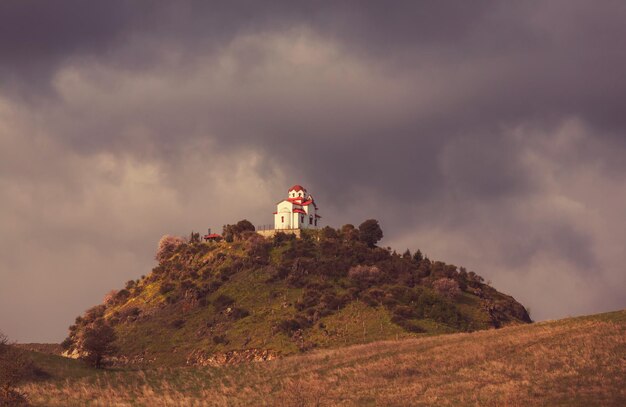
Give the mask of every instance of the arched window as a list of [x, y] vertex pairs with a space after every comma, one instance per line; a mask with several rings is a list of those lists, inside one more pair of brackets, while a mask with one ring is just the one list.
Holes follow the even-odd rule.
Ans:
[[281, 223], [284, 223], [284, 216], [281, 216]]
[[310, 217], [309, 220], [309, 224], [312, 225], [313, 223], [313, 217]]
[[301, 215], [301, 222], [304, 223], [304, 215]]

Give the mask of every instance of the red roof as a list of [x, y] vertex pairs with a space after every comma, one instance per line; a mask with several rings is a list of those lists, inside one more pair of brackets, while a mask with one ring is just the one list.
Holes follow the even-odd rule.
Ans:
[[304, 210], [297, 208], [298, 209], [294, 209], [293, 212], [296, 213], [306, 214], [306, 212]]
[[297, 184], [293, 186], [288, 190], [288, 192], [295, 191], [306, 191], [306, 189], [300, 185], [298, 184]]
[[204, 236], [204, 239], [219, 238], [223, 237], [222, 236], [218, 234], [212, 233], [214, 234], [208, 234]]

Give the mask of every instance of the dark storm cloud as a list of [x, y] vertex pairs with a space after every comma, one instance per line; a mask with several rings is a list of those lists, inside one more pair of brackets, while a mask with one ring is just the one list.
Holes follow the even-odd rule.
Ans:
[[[617, 242], [623, 241], [626, 227], [617, 220], [626, 201], [626, 114], [626, 58], [620, 39], [625, 37], [626, 6], [623, 2], [533, 1], [513, 5], [495, 1], [317, 2], [162, 2], [6, 1], [0, 3], [0, 180], [2, 257], [5, 265], [0, 275], [26, 285], [42, 280], [37, 270], [51, 270], [36, 296], [43, 301], [79, 291], [54, 317], [60, 327], [49, 338], [59, 339], [70, 319], [110, 288], [149, 270], [154, 243], [162, 233], [182, 233], [247, 217], [259, 223], [270, 223], [271, 204], [294, 182], [306, 184], [320, 202], [326, 224], [357, 223], [372, 216], [381, 219], [389, 245], [422, 249], [434, 257], [473, 268], [532, 307], [538, 319], [625, 305], [612, 287], [626, 287], [620, 266], [626, 261]], [[33, 340], [40, 331], [19, 328], [11, 319], [16, 335]], [[0, 309], [19, 299], [0, 289]], [[35, 241], [42, 254], [29, 257], [28, 250]], [[255, 205], [240, 196], [254, 196]]]

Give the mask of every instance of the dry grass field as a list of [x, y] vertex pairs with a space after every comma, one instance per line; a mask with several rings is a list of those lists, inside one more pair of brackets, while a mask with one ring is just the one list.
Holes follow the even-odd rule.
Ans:
[[269, 362], [217, 368], [179, 368], [130, 371], [126, 370], [99, 372], [73, 366], [74, 361], [54, 360], [58, 364], [68, 364], [50, 379], [25, 384], [22, 388], [34, 405], [57, 406], [87, 405], [100, 406], [128, 406], [135, 405], [158, 406], [240, 406], [329, 406], [333, 405], [394, 406], [466, 405], [473, 406], [626, 406], [626, 310], [611, 313], [463, 334], [452, 334], [394, 341], [386, 341], [317, 352]]

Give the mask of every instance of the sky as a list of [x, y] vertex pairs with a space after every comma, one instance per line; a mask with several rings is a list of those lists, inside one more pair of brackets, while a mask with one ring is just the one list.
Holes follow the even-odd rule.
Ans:
[[158, 239], [165, 234], [185, 235], [245, 219], [259, 225], [272, 223], [275, 205], [293, 184], [303, 184], [316, 199], [324, 225], [336, 226], [378, 218], [385, 236], [381, 244], [401, 251], [421, 249], [428, 257], [471, 269], [527, 307], [535, 321], [626, 308], [626, 49], [626, 3], [620, 0], [487, 1], [321, 1], [311, 2], [275, 1], [59, 1], [7, 0], [0, 2], [0, 331], [19, 342], [60, 342], [77, 315], [100, 302], [106, 293], [151, 271]]

